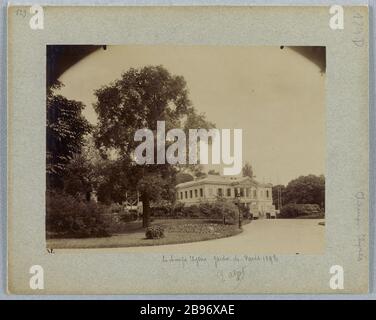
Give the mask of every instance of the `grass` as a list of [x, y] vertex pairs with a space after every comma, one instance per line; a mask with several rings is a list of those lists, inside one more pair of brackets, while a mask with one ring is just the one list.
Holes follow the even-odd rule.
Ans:
[[[67, 239], [47, 239], [47, 247], [52, 249], [67, 248], [99, 248], [122, 247], [147, 246], [184, 243], [201, 241], [214, 239], [228, 237], [241, 233], [243, 231], [238, 228], [237, 224], [223, 224], [222, 221], [218, 221], [203, 219], [185, 219], [158, 219], [152, 222], [151, 225], [159, 225], [163, 227], [165, 231], [165, 238], [157, 239], [145, 239], [145, 230], [142, 226], [142, 221], [136, 221], [122, 224], [111, 228], [112, 236], [103, 238]], [[249, 222], [244, 219], [243, 224]]]

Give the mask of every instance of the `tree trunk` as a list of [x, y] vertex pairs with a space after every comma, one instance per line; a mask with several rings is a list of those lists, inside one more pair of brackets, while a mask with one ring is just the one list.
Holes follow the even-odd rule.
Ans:
[[143, 228], [146, 228], [150, 226], [150, 202], [149, 197], [147, 194], [143, 194], [142, 196], [143, 212]]

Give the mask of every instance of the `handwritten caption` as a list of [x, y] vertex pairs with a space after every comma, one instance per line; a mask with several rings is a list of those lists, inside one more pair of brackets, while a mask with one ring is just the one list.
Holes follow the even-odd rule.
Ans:
[[366, 198], [365, 194], [362, 192], [357, 192], [355, 196], [356, 202], [356, 215], [355, 219], [357, 228], [357, 237], [355, 247], [356, 245], [357, 251], [357, 260], [358, 262], [363, 261], [366, 256], [365, 249], [364, 251], [364, 246], [366, 242], [366, 234], [361, 231], [362, 229], [361, 220]]
[[214, 266], [215, 268], [216, 276], [220, 282], [227, 282], [231, 283], [236, 287], [246, 278], [248, 266], [255, 264], [261, 264], [274, 265], [279, 263], [278, 257], [274, 254], [270, 255], [244, 255], [240, 256], [236, 255], [235, 256], [221, 255], [206, 256], [186, 255], [162, 255], [162, 263], [172, 265], [178, 266], [182, 268], [189, 267], [198, 267], [196, 268]]
[[365, 31], [364, 24], [364, 17], [361, 13], [357, 12], [352, 16], [353, 36], [352, 41], [355, 46], [358, 47], [363, 47], [365, 44], [364, 29]]

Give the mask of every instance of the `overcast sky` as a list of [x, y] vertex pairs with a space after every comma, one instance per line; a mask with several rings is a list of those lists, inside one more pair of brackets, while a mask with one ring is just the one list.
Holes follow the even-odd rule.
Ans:
[[252, 164], [257, 181], [287, 184], [291, 180], [301, 175], [325, 173], [325, 74], [320, 73], [319, 67], [296, 52], [286, 47], [282, 50], [278, 47], [233, 47], [205, 46], [107, 46], [107, 50], [101, 49], [88, 56], [66, 71], [60, 78], [65, 86], [60, 92], [68, 98], [81, 101], [87, 106], [83, 113], [91, 123], [96, 123], [96, 115], [92, 105], [95, 101], [94, 90], [120, 77], [121, 73], [132, 67], [142, 67], [146, 65], [163, 65], [171, 74], [182, 75], [186, 79], [191, 101], [199, 112], [204, 112], [209, 120], [215, 123], [217, 128], [243, 128], [243, 162], [248, 161]]

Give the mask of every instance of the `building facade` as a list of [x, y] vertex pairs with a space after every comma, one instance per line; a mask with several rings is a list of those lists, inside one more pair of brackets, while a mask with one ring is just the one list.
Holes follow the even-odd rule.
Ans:
[[176, 185], [176, 194], [177, 200], [187, 205], [197, 205], [203, 202], [211, 202], [216, 200], [218, 196], [222, 197], [226, 199], [235, 201], [237, 193], [239, 196], [238, 201], [249, 209], [249, 212], [255, 217], [261, 218], [266, 217], [275, 217], [276, 213], [272, 198], [272, 184], [268, 184], [260, 183], [248, 177], [236, 177], [213, 175], [209, 175], [208, 177], [187, 182]]

